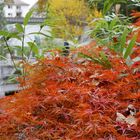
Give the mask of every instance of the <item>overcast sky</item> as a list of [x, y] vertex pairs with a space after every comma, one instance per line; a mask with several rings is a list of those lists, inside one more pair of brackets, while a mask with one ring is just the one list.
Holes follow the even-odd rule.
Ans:
[[38, 0], [21, 0], [23, 1], [29, 4], [30, 4], [30, 6], [34, 5], [37, 1]]

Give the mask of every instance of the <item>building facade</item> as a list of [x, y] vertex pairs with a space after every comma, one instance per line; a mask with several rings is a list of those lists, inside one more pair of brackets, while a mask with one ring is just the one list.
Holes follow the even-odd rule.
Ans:
[[20, 0], [5, 0], [3, 1], [5, 5], [3, 11], [4, 9], [4, 16], [7, 17], [25, 17], [25, 16], [29, 9], [29, 4], [26, 3]]

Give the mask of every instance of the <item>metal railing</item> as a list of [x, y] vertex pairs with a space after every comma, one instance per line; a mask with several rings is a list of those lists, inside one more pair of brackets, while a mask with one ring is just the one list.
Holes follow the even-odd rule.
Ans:
[[[6, 19], [7, 23], [11, 24], [18, 23], [23, 24], [24, 18], [22, 17], [6, 17]], [[30, 18], [29, 23], [29, 24], [42, 23], [44, 22], [45, 18]]]

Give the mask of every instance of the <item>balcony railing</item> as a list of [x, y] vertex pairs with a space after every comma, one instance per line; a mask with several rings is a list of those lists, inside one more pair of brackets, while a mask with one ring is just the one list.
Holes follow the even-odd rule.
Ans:
[[[11, 24], [18, 23], [23, 24], [23, 22], [24, 18], [22, 17], [7, 17], [6, 19], [7, 23]], [[44, 22], [45, 18], [32, 18], [29, 20], [29, 24], [42, 23]]]

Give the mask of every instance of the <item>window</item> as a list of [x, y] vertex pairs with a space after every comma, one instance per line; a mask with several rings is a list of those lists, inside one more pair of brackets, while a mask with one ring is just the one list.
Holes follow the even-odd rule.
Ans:
[[20, 13], [16, 13], [16, 15], [17, 17], [21, 17], [22, 15], [21, 11]]
[[17, 9], [21, 9], [21, 6], [16, 6]]
[[10, 5], [8, 5], [8, 9], [12, 9], [12, 6]]
[[8, 16], [12, 16], [12, 13], [8, 13]]

